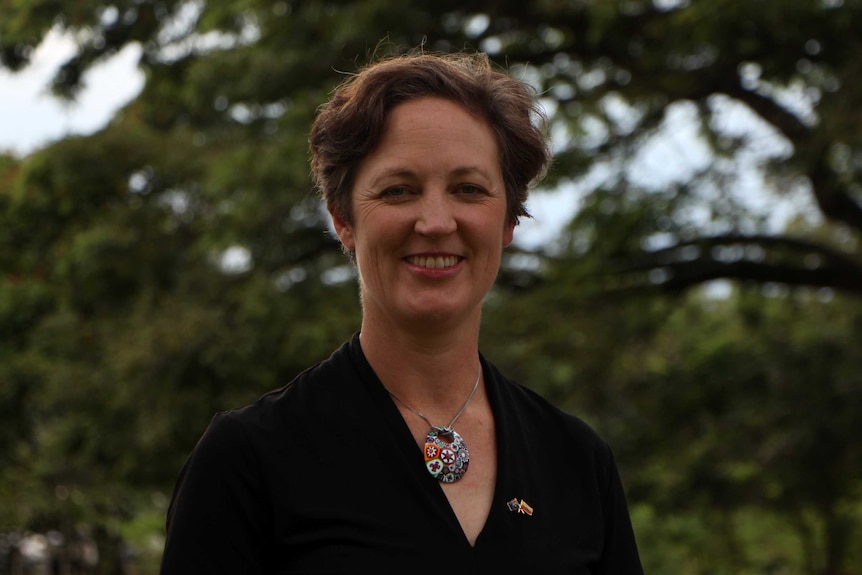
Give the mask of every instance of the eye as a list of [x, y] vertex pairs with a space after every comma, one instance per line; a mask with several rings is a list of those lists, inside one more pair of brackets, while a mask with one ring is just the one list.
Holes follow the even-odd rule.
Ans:
[[472, 184], [461, 184], [456, 187], [455, 191], [459, 194], [470, 197], [477, 196], [485, 194], [485, 190], [480, 186]]
[[410, 193], [410, 189], [405, 186], [392, 186], [385, 189], [381, 192], [381, 197], [385, 199], [397, 199], [405, 197]]

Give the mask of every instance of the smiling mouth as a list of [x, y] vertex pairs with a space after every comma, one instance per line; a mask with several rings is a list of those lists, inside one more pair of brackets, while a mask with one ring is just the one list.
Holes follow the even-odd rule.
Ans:
[[461, 259], [459, 256], [449, 255], [451, 256], [409, 256], [405, 258], [408, 263], [420, 267], [431, 269], [438, 269], [452, 267], [456, 265]]

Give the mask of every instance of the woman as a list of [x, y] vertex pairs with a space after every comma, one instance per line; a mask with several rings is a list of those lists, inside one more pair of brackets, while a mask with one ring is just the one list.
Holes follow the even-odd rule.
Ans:
[[482, 302], [498, 272], [502, 250], [510, 243], [530, 185], [541, 176], [549, 160], [544, 134], [531, 122], [537, 112], [532, 94], [521, 82], [492, 69], [484, 55], [436, 56], [415, 54], [373, 64], [348, 79], [320, 111], [311, 132], [312, 171], [341, 242], [358, 269], [363, 316], [360, 332], [329, 358], [252, 405], [216, 416], [184, 467], [169, 513], [162, 574], [356, 572], [508, 572], [523, 568], [536, 573], [642, 573], [619, 478], [609, 448], [586, 425], [502, 376], [478, 351]]

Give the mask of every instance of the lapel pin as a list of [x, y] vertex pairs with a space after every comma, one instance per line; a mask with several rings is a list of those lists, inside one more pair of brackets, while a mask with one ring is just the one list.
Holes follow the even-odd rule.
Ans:
[[509, 510], [521, 514], [532, 516], [534, 511], [532, 506], [522, 499], [518, 501], [518, 498], [514, 498], [506, 503]]

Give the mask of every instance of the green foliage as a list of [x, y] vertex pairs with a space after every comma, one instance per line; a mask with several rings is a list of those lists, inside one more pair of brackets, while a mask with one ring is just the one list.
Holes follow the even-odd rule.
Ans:
[[[579, 208], [559, 240], [534, 252], [513, 248], [487, 301], [482, 350], [505, 371], [596, 426], [614, 447], [629, 493], [647, 570], [676, 573], [838, 572], [860, 563], [862, 447], [855, 437], [862, 406], [861, 304], [841, 293], [861, 293], [859, 177], [860, 46], [856, 37], [862, 6], [857, 0], [523, 1], [436, 2], [236, 0], [218, 3], [137, 0], [112, 4], [7, 1], [0, 19], [0, 64], [20, 69], [52, 25], [75, 33], [81, 47], [53, 81], [56, 93], [73, 98], [88, 68], [132, 42], [141, 43], [144, 91], [96, 135], [64, 139], [23, 159], [0, 154], [0, 530], [91, 527], [104, 549], [106, 573], [118, 539], [131, 541], [140, 554], [140, 572], [156, 572], [165, 507], [178, 469], [214, 412], [248, 403], [327, 355], [359, 325], [355, 280], [307, 178], [307, 135], [315, 110], [339, 79], [374, 57], [422, 45], [427, 50], [482, 48], [502, 67], [535, 84], [549, 110], [556, 160], [545, 186], [570, 185], [580, 191]], [[679, 172], [687, 151], [661, 147], [682, 113], [704, 160]], [[809, 204], [787, 228], [776, 227], [771, 211], [804, 197]], [[720, 277], [737, 280], [729, 298], [714, 298], [695, 286]], [[657, 148], [665, 174], [653, 181], [636, 165]], [[758, 210], [747, 197], [755, 187], [767, 206]]]
[[[653, 571], [681, 573], [757, 573], [769, 568], [792, 572], [821, 573], [859, 561], [854, 545], [862, 532], [859, 507], [862, 490], [862, 443], [855, 436], [862, 404], [862, 366], [858, 347], [862, 317], [859, 302], [805, 291], [776, 296], [753, 288], [740, 289], [727, 299], [713, 299], [695, 291], [683, 298], [595, 299], [589, 287], [550, 272], [548, 282], [524, 294], [496, 295], [487, 304], [485, 351], [507, 372], [593, 424], [614, 447], [633, 506], [635, 523], [646, 565]], [[569, 272], [578, 265], [569, 261], [559, 265]]]

